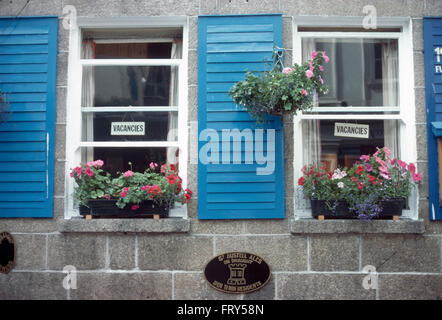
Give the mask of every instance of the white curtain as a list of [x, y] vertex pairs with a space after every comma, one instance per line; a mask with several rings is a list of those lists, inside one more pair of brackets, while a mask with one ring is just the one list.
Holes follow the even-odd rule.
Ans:
[[[303, 164], [307, 165], [314, 163], [319, 163], [321, 154], [320, 124], [319, 120], [302, 120], [303, 148]], [[311, 55], [315, 48], [315, 39], [303, 39], [303, 48], [302, 57], [303, 61], [311, 60]], [[317, 94], [315, 94], [314, 101], [314, 106], [317, 107], [318, 105], [318, 99]]]
[[[398, 91], [398, 46], [396, 40], [393, 40], [382, 43], [382, 67], [383, 101], [383, 106], [399, 106]], [[390, 149], [395, 157], [399, 157], [398, 128], [397, 121], [391, 120], [384, 120], [384, 143], [386, 147]]]
[[[82, 88], [81, 107], [93, 107], [94, 101], [95, 92], [94, 75], [94, 66], [84, 66], [83, 69]], [[93, 59], [95, 56], [95, 45], [94, 41], [90, 40], [83, 41], [82, 50], [81, 54], [83, 59]], [[83, 136], [86, 137], [87, 141], [93, 141], [93, 113], [86, 113], [86, 123], [83, 129]], [[94, 156], [93, 153], [93, 148], [88, 147], [86, 151], [86, 161], [92, 161]]]
[[[171, 67], [170, 89], [169, 96], [169, 106], [178, 106], [178, 89], [179, 85], [178, 78], [178, 69], [175, 67]], [[169, 121], [167, 141], [178, 141], [178, 112], [169, 112]], [[182, 55], [182, 39], [174, 39], [172, 46], [171, 53], [171, 59], [180, 59]], [[167, 147], [167, 162], [175, 164], [178, 163], [178, 147]]]

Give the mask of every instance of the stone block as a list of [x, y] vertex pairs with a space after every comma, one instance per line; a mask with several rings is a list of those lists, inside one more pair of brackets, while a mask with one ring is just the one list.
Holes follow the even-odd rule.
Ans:
[[188, 44], [189, 49], [192, 49], [197, 50], [198, 48], [198, 17], [190, 17], [189, 20], [189, 26], [188, 24], [189, 30], [189, 46]]
[[67, 101], [67, 87], [63, 86], [60, 86], [56, 88], [56, 123], [65, 124], [66, 122]]
[[[63, 164], [66, 157], [66, 151], [65, 153], [66, 145], [66, 125], [64, 124], [58, 124], [57, 122], [56, 127], [56, 132], [55, 141], [56, 139], [55, 146], [55, 159], [58, 161], [63, 161]], [[64, 175], [65, 170], [61, 171]]]
[[65, 86], [67, 85], [68, 61], [68, 53], [66, 52], [62, 52], [57, 55], [57, 68], [56, 85], [59, 86]]
[[368, 235], [363, 237], [362, 244], [362, 266], [370, 265], [375, 266], [378, 272], [440, 272], [441, 264], [441, 242], [440, 237], [419, 236], [411, 235]]
[[414, 83], [415, 87], [424, 87], [425, 85], [425, 73], [424, 56], [422, 52], [414, 52], [413, 56], [414, 58]]
[[269, 13], [279, 13], [279, 1], [269, 0], [207, 0], [201, 2], [201, 7], [200, 14], [251, 14], [258, 13], [262, 14]]
[[51, 270], [62, 270], [67, 265], [72, 265], [78, 270], [92, 270], [103, 269], [105, 266], [106, 244], [106, 237], [102, 235], [76, 234], [63, 234], [59, 235], [49, 235], [48, 248], [48, 268]]
[[1, 274], [0, 277], [0, 300], [62, 300], [67, 299], [67, 291], [62, 287], [63, 280], [66, 275], [62, 273], [36, 272], [12, 272], [7, 275]]
[[396, 274], [381, 274], [378, 281], [379, 285], [379, 296], [381, 300], [442, 300], [442, 274], [436, 275], [420, 275], [416, 274], [412, 275]]
[[46, 0], [32, 1], [22, 0], [3, 0], [0, 4], [0, 15], [5, 16], [17, 16], [20, 12], [20, 16], [42, 16], [55, 15], [62, 16], [62, 0]]
[[262, 258], [269, 264], [271, 271], [294, 271], [307, 270], [307, 243], [306, 238], [302, 237], [294, 236], [277, 235], [269, 236], [255, 235], [257, 236], [222, 236], [216, 237], [215, 248], [216, 246], [216, 255], [233, 251], [243, 251], [258, 255]]
[[231, 300], [240, 299], [242, 295], [236, 294], [230, 294], [224, 293], [215, 289], [210, 286], [205, 278], [203, 273], [192, 273], [180, 272], [178, 273], [174, 273], [174, 299], [177, 300]]
[[170, 300], [172, 297], [172, 274], [167, 272], [151, 273], [104, 273], [100, 272], [98, 273], [77, 273], [77, 290], [70, 289], [70, 295], [71, 299], [76, 300]]
[[109, 265], [110, 269], [125, 270], [130, 270], [136, 267], [135, 264], [135, 235], [109, 235]]
[[423, 36], [423, 20], [421, 19], [412, 19], [413, 39], [413, 50], [417, 51], [421, 51], [424, 49]]
[[61, 161], [57, 160], [55, 161], [54, 172], [54, 195], [57, 196], [64, 196], [65, 190], [66, 165], [66, 161], [62, 160]]
[[179, 16], [185, 15], [190, 16], [194, 16], [198, 15], [199, 9], [200, 0], [152, 0], [148, 1], [132, 0], [126, 1], [121, 1], [121, 14], [128, 16], [138, 16], [142, 15], [151, 16], [170, 16], [174, 15]]
[[420, 199], [421, 198], [427, 198], [429, 195], [428, 175], [428, 163], [425, 161], [421, 161], [417, 162], [417, 171], [422, 174], [422, 183], [418, 185], [418, 190]]
[[416, 123], [422, 124], [426, 124], [426, 103], [425, 88], [415, 88], [415, 109]]
[[281, 6], [280, 10], [286, 15], [316, 15], [339, 16], [365, 16], [363, 10], [364, 6], [370, 5], [376, 7], [376, 13], [378, 17], [385, 16], [407, 16], [420, 17], [423, 15], [424, 5], [424, 1], [408, 0], [391, 0], [387, 1], [381, 0], [373, 0], [369, 1], [365, 0], [356, 0], [351, 2], [344, 0], [332, 0], [325, 2], [321, 0], [285, 0], [280, 2]]
[[188, 87], [188, 120], [190, 123], [198, 121], [198, 87], [194, 85]]
[[428, 159], [427, 148], [427, 129], [425, 124], [418, 124], [420, 125], [416, 125], [416, 135], [417, 155], [417, 159], [420, 160], [426, 160]]
[[310, 266], [312, 271], [359, 271], [359, 237], [354, 235], [325, 235], [323, 236], [312, 236], [310, 242]]
[[57, 226], [56, 221], [52, 218], [35, 218], [17, 219], [0, 219], [0, 230], [7, 231], [11, 233], [15, 232], [26, 233], [48, 233], [57, 231]]
[[[287, 217], [286, 219], [268, 219], [250, 220], [244, 221], [245, 227], [245, 233], [250, 234], [289, 234], [288, 221]], [[289, 215], [286, 211], [286, 216]], [[287, 202], [287, 197], [286, 200]], [[286, 210], [287, 211], [287, 207]]]
[[57, 221], [58, 225], [58, 230], [63, 233], [143, 233], [187, 233], [190, 229], [190, 222], [188, 219], [176, 218], [169, 218], [160, 220], [148, 219], [95, 219], [91, 220], [79, 219], [61, 219]]
[[15, 266], [13, 270], [41, 270], [46, 269], [46, 235], [36, 234], [12, 234], [15, 243], [16, 253]]
[[363, 288], [362, 283], [366, 274], [329, 274], [325, 273], [321, 274], [286, 274], [280, 273], [277, 279], [277, 299], [288, 300], [373, 300], [377, 297], [375, 290], [367, 290]]
[[188, 84], [191, 85], [197, 85], [198, 83], [198, 55], [197, 50], [189, 50], [188, 53]]
[[426, 3], [425, 10], [425, 16], [442, 16], [442, 2], [438, 0], [425, 0], [425, 5]]
[[213, 256], [213, 241], [211, 237], [203, 236], [164, 235], [150, 236], [139, 235], [138, 240], [138, 265], [141, 270], [191, 270], [198, 271], [203, 270], [204, 266]]
[[283, 17], [283, 48], [288, 49], [293, 49], [293, 24], [292, 17]]
[[355, 220], [328, 220], [320, 221], [316, 219], [302, 219], [296, 220], [292, 219], [290, 222], [290, 229], [292, 234], [347, 234], [351, 233], [364, 234], [421, 234], [425, 232], [424, 224], [424, 220], [417, 220], [401, 219], [397, 221], [389, 220], [374, 220], [367, 223], [367, 221]]

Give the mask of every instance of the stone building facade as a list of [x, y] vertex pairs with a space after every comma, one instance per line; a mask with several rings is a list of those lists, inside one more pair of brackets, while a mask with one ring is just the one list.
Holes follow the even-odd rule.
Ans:
[[[9, 16], [59, 16], [56, 94], [56, 135], [53, 218], [31, 219], [0, 219], [0, 231], [10, 232], [16, 241], [16, 266], [8, 275], [0, 274], [0, 299], [284, 299], [442, 299], [442, 222], [429, 220], [426, 130], [425, 80], [423, 46], [423, 16], [442, 16], [442, 0], [357, 0], [353, 1], [335, 0], [244, 0], [120, 1], [50, 0], [32, 1], [22, 10], [26, 0], [0, 0], [0, 16]], [[185, 16], [188, 29], [187, 94], [188, 124], [198, 120], [198, 16], [233, 14], [283, 14], [283, 45], [289, 55], [294, 54], [293, 24], [300, 15], [317, 20], [322, 17], [362, 17], [364, 5], [372, 5], [376, 8], [378, 17], [385, 20], [406, 17], [412, 25], [413, 67], [406, 71], [414, 76], [415, 139], [418, 170], [424, 174], [424, 182], [419, 189], [419, 204], [415, 219], [402, 219], [398, 221], [319, 221], [311, 219], [295, 219], [295, 179], [292, 117], [284, 118], [285, 146], [285, 219], [198, 220], [198, 165], [188, 162], [187, 185], [196, 192], [185, 217], [155, 220], [95, 220], [71, 219], [66, 214], [68, 169], [67, 154], [68, 132], [69, 31], [61, 25], [66, 14], [62, 9], [70, 4], [80, 17], [112, 19], [118, 17], [158, 17]], [[202, 271], [209, 260], [219, 254], [233, 251], [252, 252], [266, 260], [271, 269], [271, 280], [263, 289], [249, 294], [230, 295], [216, 291], [207, 284]], [[367, 273], [362, 269], [368, 265], [374, 265], [378, 273], [378, 289], [364, 289], [362, 282]], [[62, 283], [66, 275], [62, 270], [67, 264], [77, 268], [77, 289], [64, 290]]]

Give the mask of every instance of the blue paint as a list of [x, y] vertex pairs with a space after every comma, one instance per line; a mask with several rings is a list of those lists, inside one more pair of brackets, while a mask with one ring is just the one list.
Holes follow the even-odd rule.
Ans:
[[[253, 153], [245, 152], [244, 141], [241, 147], [242, 162], [238, 164], [231, 163], [222, 164], [223, 145], [219, 141], [219, 153], [214, 152], [221, 163], [215, 164], [198, 163], [198, 219], [256, 219], [285, 218], [284, 183], [284, 142], [283, 126], [280, 118], [269, 116], [266, 124], [257, 124], [246, 112], [236, 107], [227, 93], [237, 81], [243, 80], [246, 71], [254, 72], [267, 70], [272, 64], [273, 44], [282, 47], [282, 15], [230, 15], [228, 16], [200, 16], [198, 22], [198, 127], [199, 134], [205, 129], [215, 129], [221, 139], [222, 129], [251, 129], [255, 138], [255, 129], [275, 130], [275, 154], [274, 173], [267, 175], [256, 175], [256, 169], [267, 166], [256, 163], [245, 163], [246, 156], [253, 156], [255, 151], [263, 152], [255, 147]], [[207, 144], [207, 141], [199, 141], [199, 149]], [[232, 160], [234, 152], [230, 151], [230, 156]], [[268, 150], [265, 142], [264, 151]], [[264, 134], [264, 141], [268, 135]]]
[[53, 216], [54, 160], [56, 106], [55, 101], [58, 24], [58, 17], [21, 17], [17, 18], [3, 17], [0, 21], [0, 90], [5, 93], [10, 106], [11, 113], [6, 122], [0, 124], [0, 217], [7, 218], [31, 217], [36, 218], [49, 218]]
[[442, 136], [442, 126], [440, 126], [442, 119], [442, 73], [437, 72], [436, 67], [442, 65], [442, 54], [438, 63], [437, 59], [437, 55], [435, 51], [436, 47], [442, 47], [442, 18], [438, 18], [424, 17], [423, 23], [424, 41], [424, 49], [426, 88], [427, 129], [428, 153], [428, 168], [429, 190], [429, 216], [430, 220], [442, 220], [442, 209], [439, 202], [439, 186], [438, 157], [437, 138]]

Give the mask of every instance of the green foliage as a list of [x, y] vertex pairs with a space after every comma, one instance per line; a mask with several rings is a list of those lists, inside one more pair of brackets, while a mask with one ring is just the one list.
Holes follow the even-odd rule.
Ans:
[[408, 164], [401, 160], [391, 158], [391, 151], [385, 147], [376, 151], [373, 155], [362, 155], [359, 161], [355, 162], [351, 168], [337, 169], [332, 172], [326, 170], [324, 164], [318, 167], [311, 165], [302, 169], [303, 175], [297, 182], [301, 186], [305, 196], [313, 199], [330, 201], [338, 199], [346, 200], [352, 208], [363, 205], [367, 207], [368, 203], [377, 204], [384, 200], [403, 198], [410, 196], [412, 190], [417, 184], [421, 183], [421, 175], [416, 172], [415, 164]]
[[324, 52], [317, 52], [315, 51], [312, 56], [312, 60], [306, 62], [301, 65], [296, 64], [289, 68], [282, 68], [280, 60], [276, 61], [272, 69], [268, 71], [257, 74], [251, 72], [247, 72], [244, 80], [238, 82], [230, 89], [229, 94], [237, 105], [244, 108], [254, 118], [258, 121], [263, 121], [266, 114], [272, 114], [295, 113], [299, 110], [307, 110], [313, 107], [313, 97], [316, 92], [326, 93], [327, 90], [323, 83], [321, 75], [323, 69], [322, 64], [329, 59]]
[[173, 206], [176, 200], [185, 203], [189, 202], [192, 195], [192, 191], [188, 189], [182, 190], [182, 180], [178, 175], [177, 167], [172, 164], [166, 164], [160, 167], [156, 164], [152, 163], [144, 172], [133, 172], [129, 170], [123, 173], [119, 172], [115, 178], [112, 178], [110, 174], [101, 169], [104, 161], [98, 160], [75, 167], [70, 174], [76, 181], [75, 196], [81, 205], [88, 206], [88, 201], [92, 199], [117, 199], [116, 205], [121, 209], [130, 204], [134, 211], [140, 203], [145, 200], [150, 200], [159, 205], [165, 205]]

